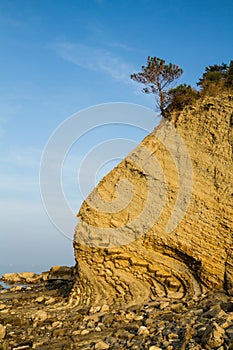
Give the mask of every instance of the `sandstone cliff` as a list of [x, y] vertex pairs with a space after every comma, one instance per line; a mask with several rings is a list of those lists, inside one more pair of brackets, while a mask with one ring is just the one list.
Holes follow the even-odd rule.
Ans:
[[130, 305], [165, 296], [177, 299], [190, 296], [200, 295], [203, 291], [224, 289], [233, 295], [233, 222], [233, 165], [232, 161], [233, 143], [233, 97], [224, 94], [218, 97], [206, 97], [192, 106], [188, 106], [181, 112], [174, 112], [171, 116], [171, 122], [164, 121], [127, 157], [100, 182], [83, 204], [78, 215], [80, 221], [76, 229], [74, 244], [76, 263], [76, 282], [70, 299], [83, 305], [120, 304]]

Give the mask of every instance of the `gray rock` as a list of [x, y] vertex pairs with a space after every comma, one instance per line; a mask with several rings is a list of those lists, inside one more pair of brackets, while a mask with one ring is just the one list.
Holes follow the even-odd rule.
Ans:
[[50, 270], [48, 275], [48, 279], [51, 280], [59, 280], [59, 279], [63, 280], [72, 281], [74, 278], [74, 269], [73, 267], [61, 266], [53, 266]]
[[66, 331], [64, 330], [66, 329], [58, 328], [54, 330], [53, 331], [53, 337], [60, 337], [64, 336]]
[[233, 312], [233, 301], [231, 301], [229, 302], [223, 303], [221, 306], [224, 311], [227, 312]]
[[102, 322], [108, 327], [110, 326], [114, 319], [114, 318], [113, 314], [105, 314], [102, 319]]
[[114, 336], [117, 338], [122, 339], [128, 339], [132, 338], [133, 335], [131, 334], [127, 331], [123, 329], [119, 329], [119, 331], [118, 329]]
[[224, 337], [225, 333], [224, 329], [219, 326], [216, 322], [212, 322], [214, 323], [208, 325], [202, 337], [202, 341], [203, 345], [205, 345], [207, 349], [213, 349], [213, 348], [221, 346], [224, 342]]
[[233, 339], [233, 326], [230, 327], [226, 329], [226, 333], [229, 339], [230, 338], [232, 341]]
[[220, 306], [219, 304], [212, 306], [207, 312], [203, 313], [203, 315], [201, 316], [208, 318], [214, 318], [218, 317], [218, 316], [222, 311], [223, 313], [223, 311]]

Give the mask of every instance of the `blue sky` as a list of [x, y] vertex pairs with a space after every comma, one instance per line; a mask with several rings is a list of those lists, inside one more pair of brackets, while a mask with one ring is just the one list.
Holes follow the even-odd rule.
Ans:
[[[56, 264], [73, 264], [72, 240], [61, 235], [47, 217], [41, 201], [39, 182], [40, 159], [44, 148], [54, 130], [70, 116], [79, 111], [97, 104], [113, 102], [126, 102], [139, 104], [154, 109], [153, 97], [140, 93], [141, 87], [130, 80], [130, 74], [138, 71], [145, 62], [148, 55], [159, 57], [183, 67], [184, 73], [179, 81], [195, 85], [207, 65], [224, 62], [228, 63], [233, 57], [233, 0], [192, 1], [178, 0], [163, 1], [159, 0], [82, 0], [59, 1], [45, 0], [5, 0], [0, 3], [0, 141], [1, 145], [0, 150], [0, 272], [28, 270], [42, 271]], [[89, 135], [77, 149], [73, 149], [67, 161], [67, 173], [64, 185], [73, 204], [73, 211], [78, 210], [82, 200], [78, 192], [76, 197], [73, 179], [74, 158], [76, 163], [82, 160], [82, 155], [93, 147], [93, 140], [105, 140], [110, 136], [116, 138], [116, 131], [112, 129], [100, 131], [102, 136]], [[147, 134], [138, 130], [122, 127], [116, 130], [119, 136], [126, 138], [128, 132], [136, 143]], [[109, 166], [105, 166], [96, 181], [108, 170]], [[121, 158], [126, 152], [122, 150]], [[155, 118], [154, 125], [159, 121]]]

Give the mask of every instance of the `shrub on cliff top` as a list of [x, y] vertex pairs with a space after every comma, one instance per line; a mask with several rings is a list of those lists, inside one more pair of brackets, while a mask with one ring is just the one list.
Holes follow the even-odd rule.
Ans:
[[196, 100], [199, 96], [199, 92], [197, 91], [189, 85], [185, 84], [181, 84], [175, 88], [169, 90], [168, 95], [169, 93], [169, 100], [170, 104], [167, 108], [167, 112], [174, 109], [179, 110], [183, 109], [185, 105], [192, 104], [192, 102]]
[[203, 74], [202, 78], [198, 81], [197, 85], [200, 86], [203, 92], [211, 93], [215, 93], [220, 90], [226, 88], [233, 88], [233, 62], [231, 59], [229, 66], [225, 63], [223, 63], [220, 65], [214, 64], [216, 65], [211, 65], [205, 68], [205, 72]]

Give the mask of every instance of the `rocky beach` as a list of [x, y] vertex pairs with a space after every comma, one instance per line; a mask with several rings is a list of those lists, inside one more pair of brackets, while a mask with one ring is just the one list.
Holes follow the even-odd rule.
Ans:
[[50, 272], [34, 276], [28, 273], [22, 276], [29, 276], [25, 279], [14, 274], [3, 276], [3, 280], [11, 284], [11, 288], [0, 291], [0, 349], [6, 350], [11, 349], [42, 349], [46, 350], [59, 349], [117, 349], [148, 349], [152, 350], [167, 349], [222, 349], [233, 349], [233, 298], [229, 296], [223, 291], [205, 293], [198, 297], [178, 300], [167, 297], [158, 297], [145, 303], [126, 307], [116, 307], [106, 304], [98, 305], [91, 307], [80, 307], [69, 304], [69, 295], [73, 282], [73, 268], [61, 267], [53, 267]]

